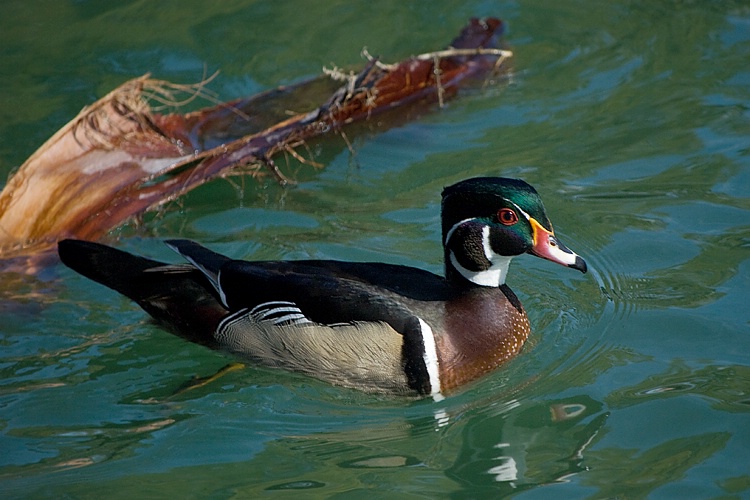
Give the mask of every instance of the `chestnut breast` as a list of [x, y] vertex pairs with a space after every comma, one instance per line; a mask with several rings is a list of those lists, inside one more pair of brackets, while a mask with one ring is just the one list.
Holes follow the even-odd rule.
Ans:
[[498, 288], [472, 288], [445, 303], [444, 332], [436, 340], [439, 359], [441, 384], [443, 390], [450, 390], [490, 372], [519, 352], [530, 333], [530, 325], [526, 314], [519, 300], [507, 285], [503, 285]]

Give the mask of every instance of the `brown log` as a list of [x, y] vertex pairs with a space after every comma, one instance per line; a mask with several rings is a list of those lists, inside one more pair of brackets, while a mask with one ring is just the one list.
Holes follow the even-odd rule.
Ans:
[[[512, 54], [498, 47], [502, 24], [498, 19], [472, 20], [447, 49], [410, 58], [389, 66], [372, 57], [361, 72], [347, 75], [338, 70], [327, 71], [324, 76], [295, 86], [278, 88], [246, 99], [241, 99], [185, 114], [158, 114], [152, 107], [153, 102], [174, 104], [180, 91], [193, 96], [203, 94], [203, 84], [188, 87], [152, 79], [148, 75], [128, 81], [83, 111], [38, 149], [10, 179], [0, 195], [0, 262], [43, 254], [51, 251], [58, 240], [68, 237], [95, 240], [131, 218], [179, 196], [214, 177], [228, 174], [234, 167], [253, 165], [270, 167], [282, 183], [288, 181], [273, 163], [274, 154], [291, 150], [314, 136], [340, 131], [352, 122], [365, 120], [375, 114], [427, 99], [441, 102], [453, 94], [465, 80], [483, 78], [495, 71], [504, 70], [503, 64]], [[285, 114], [288, 109], [296, 110], [292, 117]]]

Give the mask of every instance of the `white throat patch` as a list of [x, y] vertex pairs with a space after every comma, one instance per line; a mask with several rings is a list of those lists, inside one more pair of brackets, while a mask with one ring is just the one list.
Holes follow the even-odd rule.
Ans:
[[490, 232], [489, 225], [482, 228], [482, 240], [485, 257], [491, 264], [489, 269], [481, 271], [471, 271], [463, 267], [457, 260], [453, 252], [451, 252], [449, 257], [452, 265], [466, 279], [480, 286], [497, 287], [505, 283], [510, 262], [513, 258], [510, 256], [504, 256], [497, 254], [493, 251], [489, 240]]

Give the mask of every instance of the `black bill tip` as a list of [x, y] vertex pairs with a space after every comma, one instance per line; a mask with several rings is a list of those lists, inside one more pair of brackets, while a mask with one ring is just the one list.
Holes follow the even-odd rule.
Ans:
[[567, 266], [578, 270], [585, 274], [588, 270], [586, 262], [579, 256], [576, 256], [576, 258], [574, 264]]

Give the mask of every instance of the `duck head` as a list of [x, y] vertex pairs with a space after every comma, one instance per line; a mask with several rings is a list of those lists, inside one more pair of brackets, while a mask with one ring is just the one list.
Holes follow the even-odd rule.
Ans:
[[496, 177], [479, 177], [465, 180], [444, 189], [442, 196], [442, 228], [445, 256], [446, 278], [452, 283], [496, 287], [504, 284], [509, 264], [514, 256], [529, 253], [585, 273], [587, 269], [585, 261], [567, 247], [556, 237], [540, 197], [534, 188], [522, 180]]

